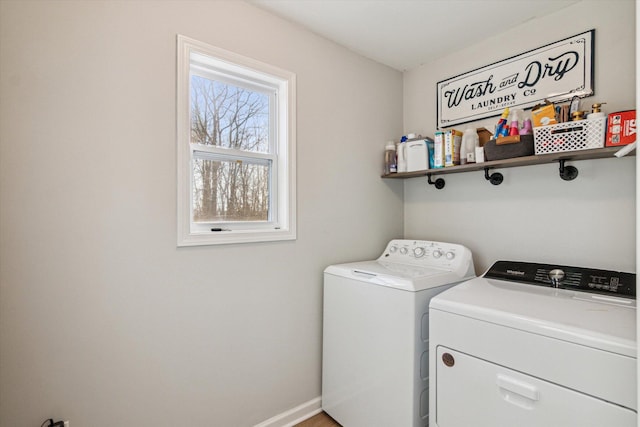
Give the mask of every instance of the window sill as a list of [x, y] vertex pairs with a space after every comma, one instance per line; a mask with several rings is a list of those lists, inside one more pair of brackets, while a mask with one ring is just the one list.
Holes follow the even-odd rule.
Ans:
[[296, 240], [296, 235], [295, 231], [284, 229], [275, 229], [271, 230], [236, 230], [208, 232], [198, 232], [188, 233], [178, 237], [177, 247], [213, 245], [250, 243], [274, 241]]

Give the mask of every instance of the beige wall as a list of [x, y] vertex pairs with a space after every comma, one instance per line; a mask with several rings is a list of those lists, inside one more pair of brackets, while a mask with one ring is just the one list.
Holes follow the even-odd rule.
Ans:
[[[37, 426], [47, 417], [70, 419], [72, 426], [251, 426], [320, 395], [322, 270], [332, 263], [376, 257], [389, 239], [401, 237], [403, 228], [402, 183], [379, 180], [384, 142], [402, 132], [402, 74], [362, 58], [338, 46], [240, 1], [209, 1], [1, 1], [0, 8], [0, 427]], [[290, 242], [176, 249], [175, 44], [178, 33], [293, 71], [297, 74], [298, 208], [298, 240]]]
[[[567, 182], [558, 178], [558, 163], [500, 170], [505, 179], [501, 186], [493, 186], [485, 180], [482, 171], [445, 176], [446, 186], [442, 191], [428, 186], [425, 179], [409, 179], [405, 185], [405, 237], [460, 242], [472, 249], [478, 275], [498, 259], [546, 262], [635, 271], [635, 158], [628, 158], [574, 162], [580, 173], [576, 180]], [[463, 73], [525, 51], [595, 28], [595, 96], [582, 101], [582, 108], [586, 109], [594, 102], [607, 102], [606, 112], [635, 109], [635, 5], [633, 0], [583, 1], [545, 17], [532, 20], [498, 37], [485, 40], [405, 73], [404, 82], [404, 131], [432, 134], [436, 126], [436, 82]], [[494, 127], [497, 117], [469, 125]], [[482, 34], [480, 27], [466, 30]], [[459, 125], [462, 131], [468, 125]]]

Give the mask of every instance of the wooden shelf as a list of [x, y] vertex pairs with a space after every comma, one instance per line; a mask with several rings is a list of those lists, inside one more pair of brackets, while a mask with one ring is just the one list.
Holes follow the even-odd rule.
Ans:
[[[418, 177], [442, 175], [447, 174], [468, 172], [489, 169], [507, 168], [551, 163], [563, 160], [566, 161], [572, 161], [607, 158], [614, 158], [614, 154], [623, 147], [606, 147], [601, 148], [549, 154], [520, 157], [502, 160], [497, 160], [435, 169], [415, 171], [411, 172], [395, 173], [382, 175], [382, 178], [395, 179], [405, 179]], [[634, 151], [628, 155], [635, 155], [635, 149]]]

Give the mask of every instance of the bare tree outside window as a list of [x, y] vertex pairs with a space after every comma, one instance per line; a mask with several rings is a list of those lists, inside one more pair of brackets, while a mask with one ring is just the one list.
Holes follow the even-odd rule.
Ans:
[[216, 158], [196, 158], [193, 162], [193, 222], [204, 222], [269, 221], [269, 191], [271, 171], [271, 161], [246, 157], [241, 159], [237, 151], [265, 153], [269, 151], [269, 95], [205, 78], [192, 74], [190, 90], [190, 143], [229, 149], [229, 156], [216, 156]]

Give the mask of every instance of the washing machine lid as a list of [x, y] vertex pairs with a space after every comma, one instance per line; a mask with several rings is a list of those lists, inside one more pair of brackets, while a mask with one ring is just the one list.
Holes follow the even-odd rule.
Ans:
[[443, 311], [532, 333], [575, 343], [635, 358], [637, 354], [636, 345], [636, 303], [634, 299], [532, 285], [483, 277], [478, 277], [458, 285], [436, 296], [430, 301], [430, 309]]
[[414, 292], [459, 282], [474, 277], [449, 270], [433, 267], [426, 267], [380, 260], [374, 260], [333, 265], [325, 268], [325, 274], [333, 275], [352, 279], [378, 285]]

